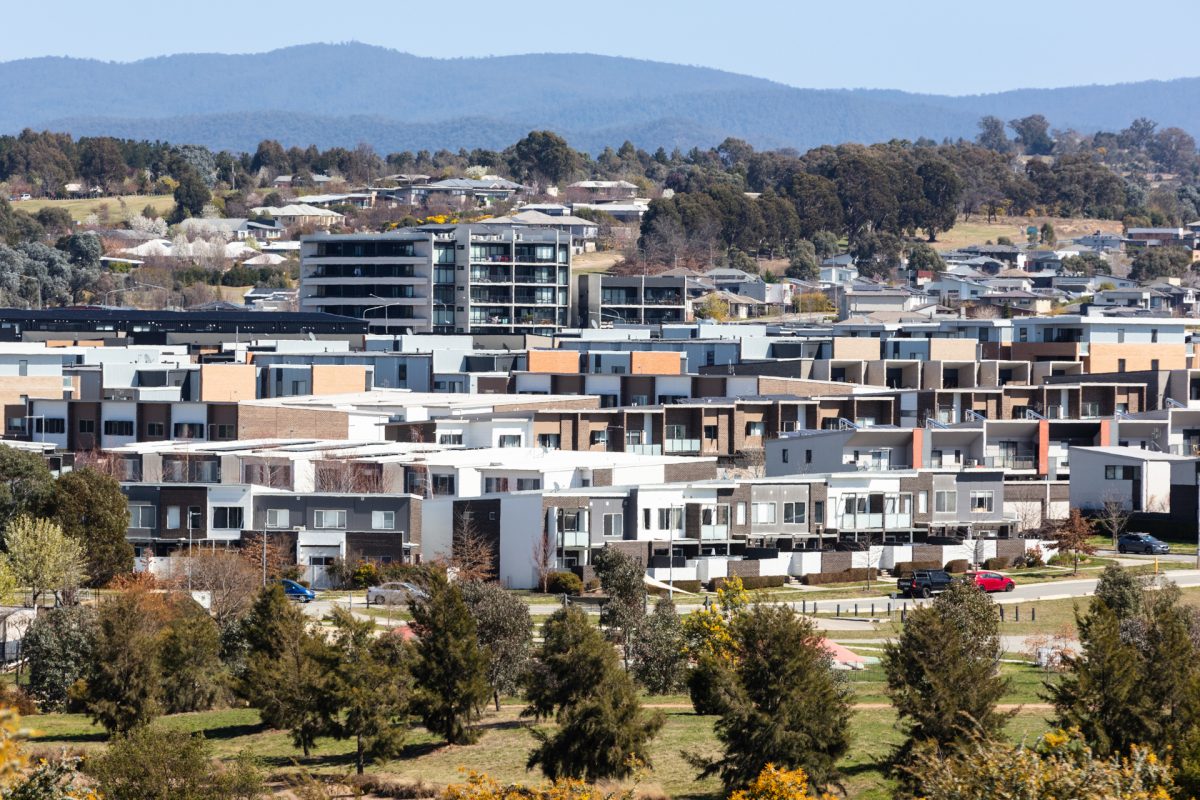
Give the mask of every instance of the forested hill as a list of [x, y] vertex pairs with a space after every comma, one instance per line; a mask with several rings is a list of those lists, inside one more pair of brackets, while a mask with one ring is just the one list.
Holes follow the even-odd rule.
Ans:
[[535, 127], [555, 129], [577, 146], [592, 151], [628, 139], [645, 148], [710, 146], [731, 135], [763, 148], [793, 147], [801, 149], [838, 142], [975, 136], [978, 117], [991, 113], [1006, 119], [1040, 112], [1058, 128], [1119, 130], [1141, 115], [1200, 135], [1200, 79], [1014, 92], [956, 98], [889, 91], [796, 89], [761, 79], [711, 69], [592, 55], [533, 55], [445, 60], [419, 57], [366, 44], [303, 45], [252, 55], [182, 54], [124, 64], [65, 58], [42, 58], [0, 63], [0, 132], [14, 133], [26, 127], [202, 144], [218, 149], [251, 150], [265, 137], [290, 145], [327, 147], [366, 140], [382, 151], [503, 147]]

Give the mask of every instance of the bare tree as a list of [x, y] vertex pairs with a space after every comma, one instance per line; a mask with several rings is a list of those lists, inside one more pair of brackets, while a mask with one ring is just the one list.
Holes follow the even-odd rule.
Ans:
[[466, 581], [491, 581], [496, 575], [496, 557], [492, 542], [479, 531], [468, 509], [455, 515], [452, 549], [449, 565], [455, 572], [456, 579]]
[[208, 550], [201, 548], [189, 556], [173, 559], [170, 584], [179, 590], [186, 589], [190, 581], [191, 589], [208, 592], [211, 598], [210, 611], [218, 624], [223, 627], [250, 607], [261, 583], [261, 572], [248, 559], [232, 551], [222, 550]]
[[549, 576], [554, 570], [555, 547], [549, 531], [544, 529], [542, 535], [535, 540], [533, 545], [532, 558], [540, 589], [543, 593], [547, 592]]
[[242, 560], [254, 570], [259, 583], [264, 582], [263, 574], [265, 568], [265, 580], [277, 579], [290, 567], [295, 566], [295, 558], [282, 543], [280, 536], [272, 536], [265, 532], [245, 532], [242, 537], [242, 547], [237, 551]]
[[1011, 504], [1016, 514], [1018, 531], [1022, 533], [1027, 533], [1039, 530], [1044, 526], [1044, 517], [1041, 502], [1033, 500], [1026, 500]]
[[1125, 532], [1132, 513], [1126, 506], [1125, 502], [1114, 496], [1107, 496], [1098, 512], [1093, 516], [1094, 524], [1102, 531], [1111, 537], [1113, 547], [1117, 548], [1119, 537]]
[[381, 493], [385, 491], [382, 476], [382, 465], [355, 461], [350, 459], [328, 456], [324, 459], [315, 462], [315, 489], [319, 492], [348, 493], [366, 494], [371, 493]]

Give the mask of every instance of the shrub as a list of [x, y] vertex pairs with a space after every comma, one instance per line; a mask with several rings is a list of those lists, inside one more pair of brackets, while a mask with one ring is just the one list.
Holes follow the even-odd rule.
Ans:
[[836, 572], [811, 573], [804, 576], [804, 582], [808, 585], [818, 585], [836, 583], [858, 582], [876, 578], [878, 574], [878, 570], [874, 568], [852, 568]]
[[1023, 557], [1023, 561], [1027, 567], [1039, 567], [1044, 565], [1044, 552], [1040, 546], [1036, 546], [1026, 551]]
[[988, 558], [984, 563], [984, 568], [991, 571], [1002, 570], [1010, 566], [1012, 561], [1010, 558], [1002, 556], [995, 556], [997, 557]]
[[[786, 581], [785, 576], [749, 576], [740, 578], [743, 589], [752, 589], [773, 588], [783, 586]], [[731, 578], [714, 578], [711, 582], [711, 587], [712, 591], [716, 591], [724, 587]]]
[[903, 562], [896, 562], [891, 571], [896, 576], [910, 575], [917, 570], [928, 569], [942, 569], [942, 564], [938, 561], [907, 561]]
[[587, 580], [584, 585], [585, 590], [589, 592], [593, 592], [597, 591], [601, 588], [601, 584], [598, 578], [593, 577]]
[[581, 593], [583, 588], [582, 580], [574, 572], [558, 571], [550, 574], [546, 581], [547, 593], [577, 595]]
[[965, 573], [968, 569], [969, 563], [966, 559], [955, 559], [948, 562], [945, 568], [948, 573], [957, 574]]

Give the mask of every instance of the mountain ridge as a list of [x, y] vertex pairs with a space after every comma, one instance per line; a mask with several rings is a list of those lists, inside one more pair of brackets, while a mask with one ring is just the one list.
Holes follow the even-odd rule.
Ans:
[[1141, 115], [1200, 134], [1200, 77], [951, 96], [882, 89], [806, 89], [717, 69], [593, 54], [536, 54], [438, 59], [358, 43], [298, 45], [258, 54], [177, 54], [124, 63], [53, 56], [0, 63], [0, 133], [14, 133], [26, 127], [67, 131], [76, 135], [111, 135], [201, 144], [221, 149], [252, 150], [261, 138], [276, 138], [286, 145], [351, 146], [365, 140], [380, 150], [503, 147], [535, 128], [555, 129], [576, 146], [594, 152], [627, 139], [644, 148], [710, 146], [731, 135], [761, 147], [811, 147], [848, 141], [974, 137], [979, 116], [991, 113], [1006, 119], [1042, 112], [1056, 128], [1119, 130]]

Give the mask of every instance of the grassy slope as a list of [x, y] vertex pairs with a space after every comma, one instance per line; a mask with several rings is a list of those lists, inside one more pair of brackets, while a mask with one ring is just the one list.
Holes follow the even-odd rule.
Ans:
[[1053, 226], [1058, 240], [1072, 238], [1099, 230], [1108, 233], [1121, 233], [1122, 225], [1120, 221], [1088, 219], [1072, 219], [1037, 217], [1015, 217], [1003, 218], [990, 225], [983, 216], [975, 215], [969, 220], [961, 218], [952, 230], [941, 234], [932, 246], [939, 250], [949, 250], [972, 244], [981, 244], [989, 240], [995, 242], [999, 236], [1008, 236], [1015, 244], [1026, 242], [1025, 228], [1031, 225], [1040, 228], [1043, 223], [1049, 221]]
[[140, 213], [147, 205], [151, 205], [161, 215], [165, 214], [175, 205], [172, 195], [145, 195], [133, 196], [60, 200], [36, 199], [14, 203], [13, 207], [33, 214], [45, 207], [65, 208], [75, 221], [81, 221], [92, 213], [98, 213], [101, 207], [106, 205], [111, 219], [118, 220], [123, 216], [120, 201], [124, 201], [130, 213]]

